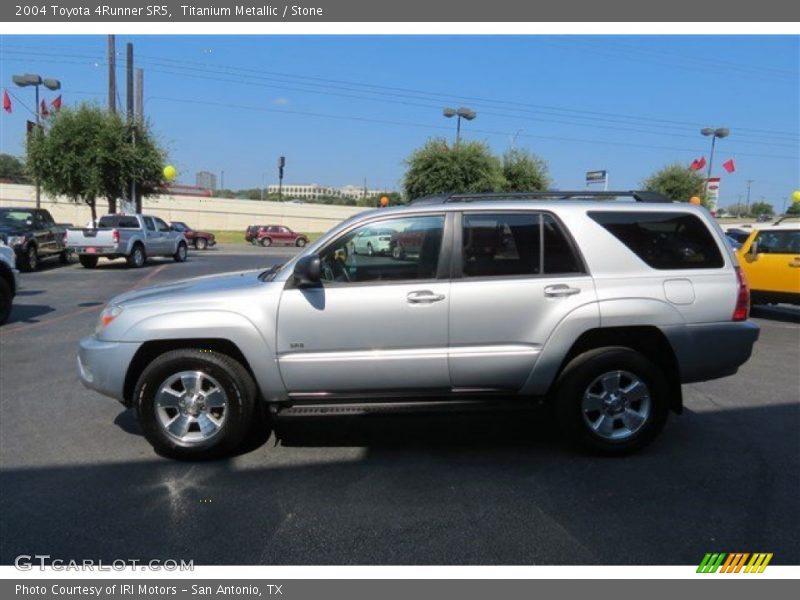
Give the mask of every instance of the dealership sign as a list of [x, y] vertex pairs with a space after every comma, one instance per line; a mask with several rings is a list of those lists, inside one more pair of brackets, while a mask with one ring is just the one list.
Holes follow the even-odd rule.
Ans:
[[707, 179], [706, 188], [706, 194], [709, 210], [713, 212], [717, 209], [719, 197], [720, 181], [720, 177], [712, 177]]

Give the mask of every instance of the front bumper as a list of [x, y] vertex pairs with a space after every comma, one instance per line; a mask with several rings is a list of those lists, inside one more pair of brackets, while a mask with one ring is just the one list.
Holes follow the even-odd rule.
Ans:
[[677, 360], [682, 384], [721, 378], [735, 374], [740, 366], [749, 360], [754, 345], [760, 335], [760, 328], [751, 321], [686, 325], [661, 328], [672, 346]]
[[86, 387], [124, 403], [124, 388], [125, 378], [131, 361], [141, 345], [137, 342], [115, 342], [103, 341], [94, 336], [90, 336], [82, 339], [79, 346], [78, 363], [79, 376], [82, 384]]

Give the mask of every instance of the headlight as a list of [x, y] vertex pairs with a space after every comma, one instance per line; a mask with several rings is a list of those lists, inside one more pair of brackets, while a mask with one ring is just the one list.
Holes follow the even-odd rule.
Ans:
[[24, 244], [26, 240], [25, 241], [25, 236], [9, 236], [7, 241], [7, 245], [11, 246], [15, 246]]
[[105, 307], [101, 313], [95, 330], [95, 334], [98, 335], [123, 311], [123, 305], [111, 304]]

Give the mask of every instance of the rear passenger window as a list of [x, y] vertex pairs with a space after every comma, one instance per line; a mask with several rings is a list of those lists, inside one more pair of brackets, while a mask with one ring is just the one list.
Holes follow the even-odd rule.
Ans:
[[464, 213], [463, 218], [463, 233], [462, 272], [465, 277], [493, 277], [575, 273], [583, 272], [581, 264], [560, 227], [552, 216], [533, 213]]
[[714, 239], [705, 224], [698, 218], [691, 214], [668, 212], [622, 212], [590, 211], [589, 216], [607, 230], [625, 245], [650, 267], [666, 270], [708, 268], [720, 268], [724, 264], [722, 256]]

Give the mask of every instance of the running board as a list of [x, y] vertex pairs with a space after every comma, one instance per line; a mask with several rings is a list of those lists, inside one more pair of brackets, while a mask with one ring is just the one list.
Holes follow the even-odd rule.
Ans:
[[313, 403], [307, 402], [278, 406], [275, 417], [307, 417], [418, 413], [469, 412], [481, 412], [520, 411], [530, 410], [542, 403], [534, 399], [517, 397], [509, 399], [495, 397], [493, 398], [446, 400], [367, 401], [363, 402], [340, 401], [318, 402]]

